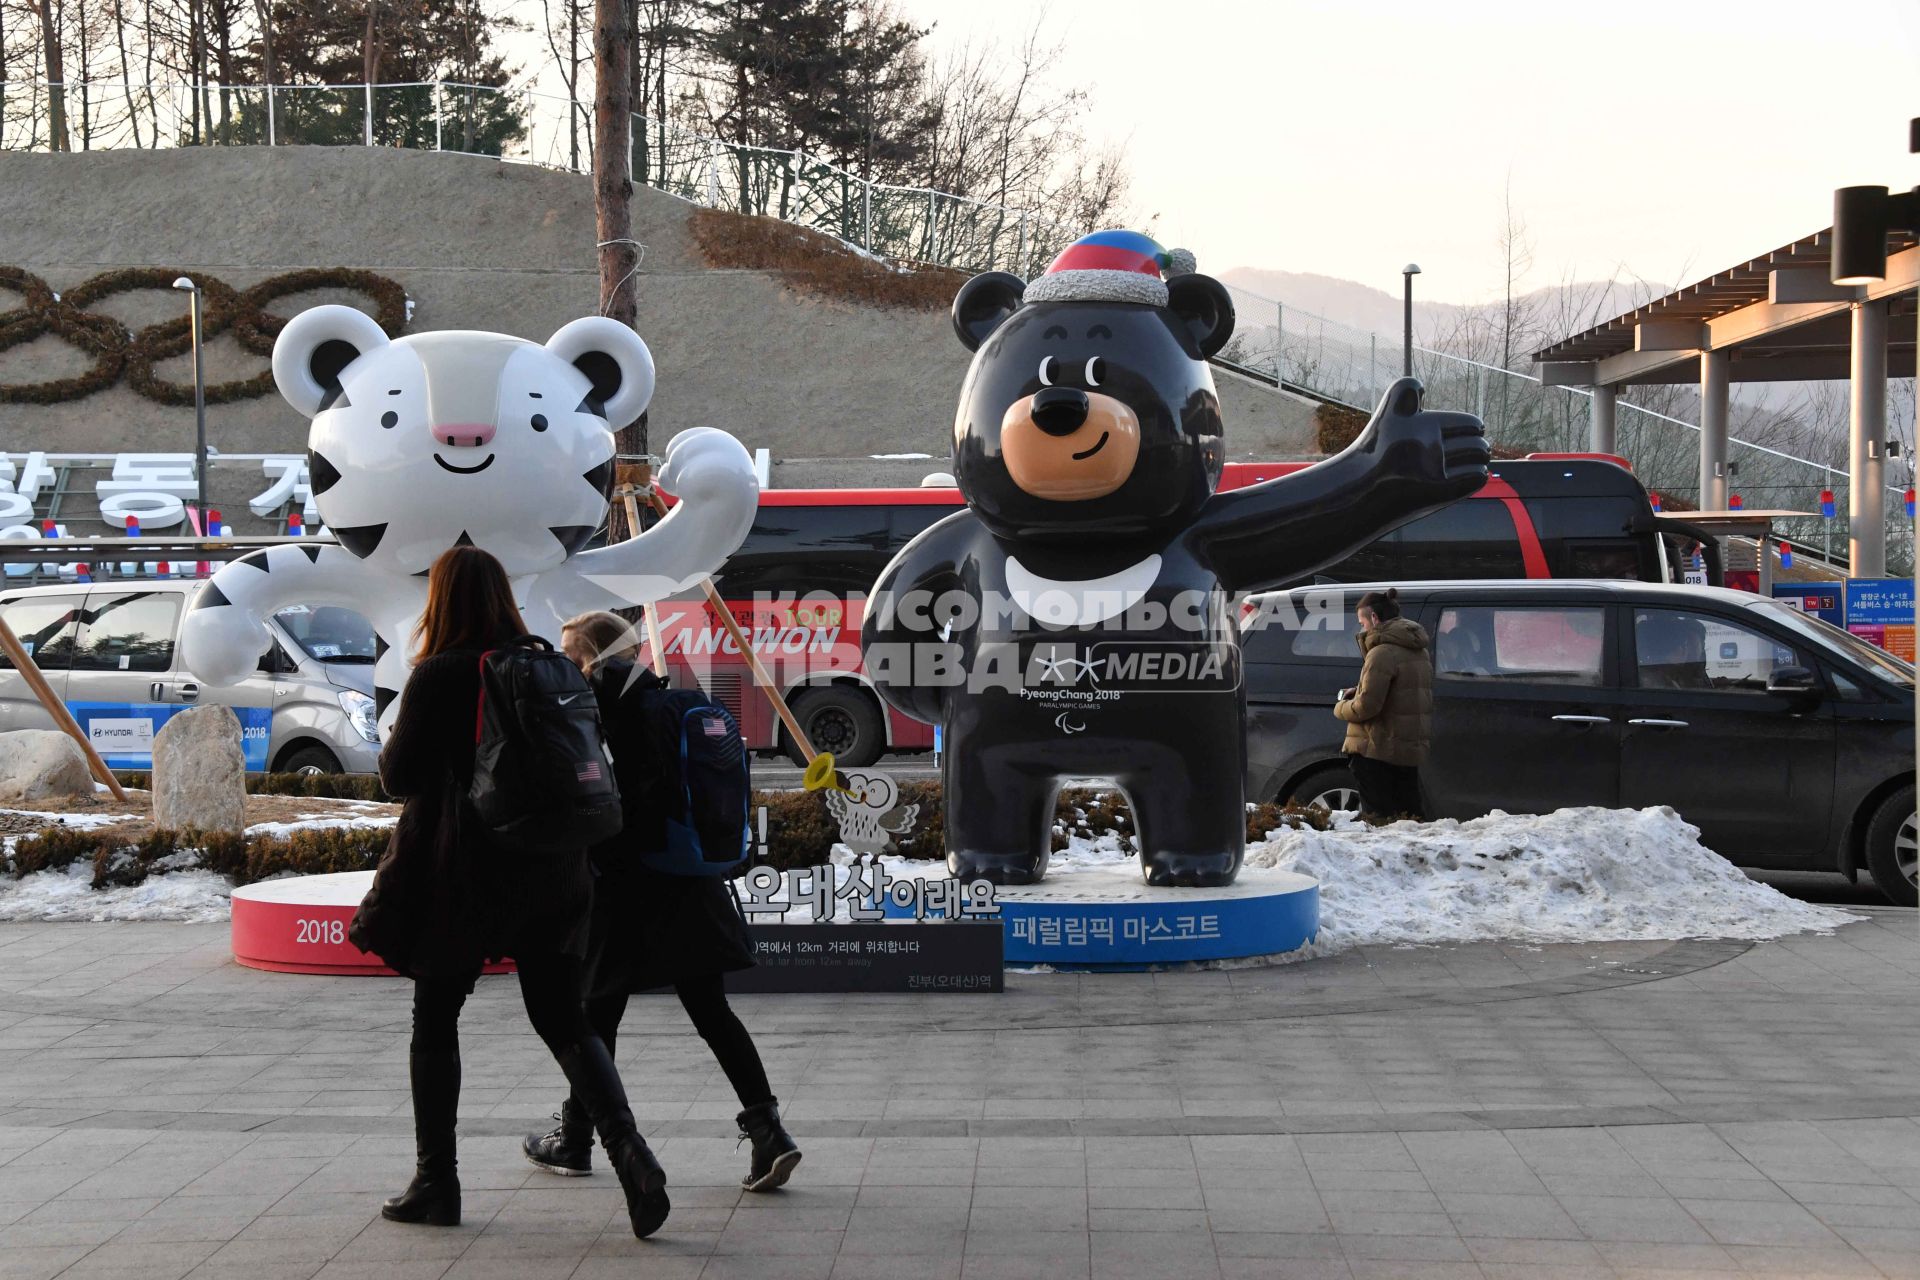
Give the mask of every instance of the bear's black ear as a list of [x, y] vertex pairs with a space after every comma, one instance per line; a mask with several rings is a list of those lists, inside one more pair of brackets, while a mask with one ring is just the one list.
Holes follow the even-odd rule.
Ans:
[[961, 287], [952, 305], [952, 319], [956, 333], [968, 350], [977, 350], [987, 337], [1021, 305], [1026, 284], [1016, 276], [1003, 272], [988, 272], [974, 277]]
[[1232, 300], [1226, 288], [1212, 277], [1189, 273], [1172, 276], [1167, 282], [1170, 309], [1184, 324], [1204, 357], [1211, 357], [1226, 345], [1234, 330], [1235, 316]]

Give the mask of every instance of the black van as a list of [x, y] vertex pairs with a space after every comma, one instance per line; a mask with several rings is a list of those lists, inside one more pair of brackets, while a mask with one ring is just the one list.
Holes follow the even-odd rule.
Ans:
[[[1602, 580], [1418, 582], [1398, 584], [1403, 612], [1431, 635], [1435, 670], [1432, 750], [1420, 776], [1429, 816], [1466, 819], [1497, 809], [1538, 814], [1569, 806], [1636, 808], [1668, 804], [1701, 830], [1703, 843], [1741, 866], [1859, 873], [1864, 867], [1894, 902], [1916, 904], [1915, 668], [1850, 634], [1778, 601], [1726, 589]], [[1360, 662], [1352, 609], [1365, 585], [1288, 591], [1251, 616], [1243, 638], [1248, 722], [1248, 797], [1357, 808], [1357, 791], [1341, 750], [1344, 727], [1330, 712], [1338, 691], [1357, 682]]]

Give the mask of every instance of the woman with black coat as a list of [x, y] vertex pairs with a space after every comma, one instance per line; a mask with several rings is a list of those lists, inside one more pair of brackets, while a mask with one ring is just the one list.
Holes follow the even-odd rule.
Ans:
[[417, 1150], [417, 1174], [404, 1193], [383, 1203], [382, 1216], [400, 1222], [456, 1225], [461, 1219], [454, 1136], [461, 1079], [457, 1018], [486, 962], [514, 958], [529, 1020], [557, 1059], [607, 1149], [626, 1194], [632, 1229], [643, 1239], [659, 1228], [670, 1210], [664, 1172], [638, 1131], [610, 1053], [586, 1022], [579, 999], [592, 889], [585, 850], [557, 855], [507, 846], [481, 823], [470, 801], [482, 654], [513, 644], [525, 631], [503, 568], [486, 552], [464, 545], [441, 554], [429, 572], [427, 605], [417, 629], [419, 654], [380, 758], [382, 785], [405, 803], [393, 837], [350, 929], [351, 941], [415, 982], [409, 1063]]
[[[770, 1191], [786, 1183], [802, 1154], [784, 1127], [760, 1057], [749, 1033], [726, 1001], [724, 974], [752, 966], [752, 950], [731, 886], [717, 877], [667, 875], [643, 868], [640, 853], [666, 847], [667, 788], [674, 785], [679, 771], [669, 769], [647, 733], [640, 702], [666, 682], [633, 662], [635, 639], [630, 624], [613, 613], [595, 612], [571, 619], [562, 628], [562, 648], [590, 678], [609, 740], [626, 822], [622, 833], [591, 850], [596, 880], [589, 952], [588, 1021], [611, 1053], [630, 994], [670, 986], [727, 1076], [743, 1108], [736, 1118], [742, 1138], [752, 1142], [750, 1169], [741, 1182], [746, 1191]], [[590, 1173], [591, 1129], [577, 1087], [556, 1117], [560, 1125], [549, 1134], [527, 1136], [522, 1148], [535, 1166], [568, 1177]]]

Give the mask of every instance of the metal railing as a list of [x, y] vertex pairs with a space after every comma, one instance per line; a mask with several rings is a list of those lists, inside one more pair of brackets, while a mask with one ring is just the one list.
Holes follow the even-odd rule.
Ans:
[[[1404, 366], [1400, 340], [1327, 319], [1244, 289], [1230, 287], [1236, 309], [1237, 331], [1221, 357], [1292, 387], [1368, 412]], [[1584, 451], [1588, 448], [1592, 392], [1585, 388], [1545, 386], [1537, 378], [1415, 344], [1413, 369], [1425, 385], [1429, 407], [1471, 411], [1483, 420], [1494, 443], [1521, 451]], [[1821, 491], [1834, 492], [1837, 516], [1829, 521], [1817, 515], [1776, 521], [1776, 534], [1808, 549], [1832, 548], [1828, 556], [1845, 560], [1849, 514], [1848, 470], [1733, 437], [1729, 442], [1730, 487], [1750, 509], [1781, 508], [1819, 512]], [[1699, 425], [1622, 401], [1616, 405], [1616, 448], [1649, 489], [1698, 504]], [[1904, 486], [1887, 485], [1886, 519], [1889, 572], [1903, 574], [1912, 568], [1913, 521], [1905, 515]]]
[[[590, 172], [593, 150], [591, 104], [532, 90], [433, 82], [317, 86], [132, 83], [114, 81], [60, 84], [66, 143], [72, 151], [210, 145], [367, 145], [473, 154], [582, 172]], [[776, 217], [824, 232], [878, 256], [973, 271], [1001, 269], [1031, 275], [1080, 232], [1034, 212], [936, 190], [872, 182], [819, 156], [730, 142], [635, 114], [632, 151], [633, 180], [705, 206]], [[48, 150], [52, 139], [53, 84], [0, 81], [0, 150]]]

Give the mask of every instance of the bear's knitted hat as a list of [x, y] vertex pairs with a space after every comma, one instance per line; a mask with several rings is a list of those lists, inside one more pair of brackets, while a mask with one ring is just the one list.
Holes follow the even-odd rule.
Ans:
[[1026, 286], [1023, 302], [1104, 301], [1164, 307], [1169, 302], [1165, 278], [1194, 271], [1195, 256], [1185, 249], [1167, 250], [1145, 234], [1122, 230], [1094, 232], [1079, 239], [1058, 254], [1042, 275]]

